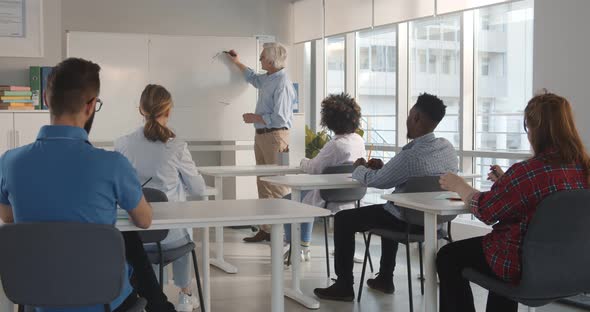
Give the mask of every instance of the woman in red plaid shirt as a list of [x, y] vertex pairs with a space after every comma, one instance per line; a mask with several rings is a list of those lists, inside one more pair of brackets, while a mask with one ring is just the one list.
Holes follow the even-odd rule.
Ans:
[[[443, 247], [437, 255], [437, 267], [440, 280], [440, 312], [452, 312], [475, 311], [471, 289], [468, 281], [461, 276], [462, 269], [469, 267], [488, 274], [506, 282], [519, 284], [521, 269], [521, 247], [530, 221], [533, 217], [539, 203], [547, 196], [563, 190], [584, 189], [588, 188], [590, 158], [586, 152], [575, 126], [570, 103], [563, 97], [549, 93], [532, 97], [525, 110], [524, 127], [535, 155], [528, 160], [515, 164], [504, 173], [499, 166], [492, 166], [488, 178], [495, 182], [490, 191], [481, 192], [471, 187], [461, 178], [453, 174], [447, 174], [441, 177], [440, 181], [442, 188], [459, 194], [464, 202], [468, 204], [476, 217], [488, 225], [493, 225], [493, 231], [488, 235], [451, 243]], [[488, 298], [486, 311], [513, 312], [518, 310], [518, 303], [490, 292]]]

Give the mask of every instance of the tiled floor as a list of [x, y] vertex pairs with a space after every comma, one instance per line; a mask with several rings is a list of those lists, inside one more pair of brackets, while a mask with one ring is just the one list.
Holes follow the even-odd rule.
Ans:
[[[253, 234], [248, 230], [239, 230], [225, 229], [225, 252], [226, 258], [229, 262], [238, 266], [239, 270], [238, 274], [226, 274], [215, 268], [211, 267], [212, 305], [212, 312], [230, 311], [270, 311], [270, 273], [271, 269], [270, 258], [270, 246], [263, 244], [248, 244], [242, 243], [242, 238]], [[392, 295], [387, 295], [373, 291], [365, 287], [361, 303], [347, 303], [328, 301], [321, 301], [320, 311], [336, 311], [340, 312], [365, 311], [408, 311], [408, 293], [405, 254], [405, 248], [400, 248], [395, 276], [396, 292]], [[323, 241], [321, 224], [316, 224], [314, 231], [314, 239], [315, 244], [312, 248], [312, 261], [303, 264], [304, 277], [302, 281], [302, 289], [305, 294], [313, 295], [313, 289], [317, 287], [324, 287], [329, 284], [326, 275]], [[552, 304], [537, 309], [538, 312], [578, 312], [582, 310], [559, 304]], [[415, 311], [423, 311], [423, 303], [420, 291], [419, 281], [416, 276], [413, 286]], [[485, 303], [487, 292], [475, 285], [474, 292], [478, 311], [485, 311]], [[286, 311], [310, 311], [286, 298]], [[380, 240], [376, 239], [375, 244], [371, 246], [374, 261], [378, 265]], [[166, 292], [174, 303], [177, 297], [177, 291], [170, 285], [166, 285]], [[412, 252], [413, 272], [418, 272], [418, 263], [417, 250], [413, 247]], [[356, 288], [360, 276], [361, 264], [355, 265]], [[362, 236], [357, 236], [357, 251], [361, 253], [362, 243]], [[287, 284], [290, 280], [288, 270], [284, 278]], [[527, 311], [526, 307], [521, 307], [519, 311]]]

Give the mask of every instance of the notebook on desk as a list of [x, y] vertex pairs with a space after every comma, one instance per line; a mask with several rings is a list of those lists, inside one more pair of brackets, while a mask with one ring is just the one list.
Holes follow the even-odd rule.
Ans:
[[127, 220], [129, 217], [128, 212], [120, 208], [117, 208], [117, 214], [116, 219], [119, 220]]

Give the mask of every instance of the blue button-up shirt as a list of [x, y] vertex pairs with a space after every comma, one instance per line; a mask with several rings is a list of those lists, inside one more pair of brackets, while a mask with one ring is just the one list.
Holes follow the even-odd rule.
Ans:
[[245, 80], [259, 90], [258, 100], [256, 105], [255, 114], [261, 115], [266, 124], [254, 124], [255, 128], [281, 128], [285, 127], [290, 129], [292, 126], [293, 108], [296, 98], [295, 90], [291, 81], [287, 76], [285, 69], [282, 69], [275, 73], [271, 74], [257, 74], [249, 68], [244, 72]]
[[[34, 143], [6, 152], [0, 159], [0, 203], [12, 206], [15, 222], [55, 222], [59, 221], [104, 224], [115, 224], [117, 205], [128, 211], [137, 207], [142, 196], [141, 186], [134, 169], [126, 158], [119, 153], [107, 151], [93, 147], [88, 141], [88, 136], [85, 130], [79, 127], [61, 126], [43, 126]], [[121, 295], [110, 304], [113, 309], [117, 307], [128, 297], [132, 290], [128, 278], [125, 277]], [[79, 309], [46, 309], [37, 308], [37, 311], [105, 311], [101, 305]], [[127, 269], [129, 278], [132, 270]]]
[[[439, 176], [449, 172], [454, 173], [458, 173], [458, 163], [457, 154], [452, 144], [447, 140], [443, 138], [436, 138], [432, 132], [416, 139], [404, 146], [400, 152], [379, 170], [374, 170], [361, 166], [357, 167], [352, 175], [353, 179], [357, 180], [367, 186], [382, 189], [389, 189], [403, 186], [409, 178], [428, 176]], [[403, 220], [401, 209], [390, 202], [386, 202], [385, 209], [401, 220]]]

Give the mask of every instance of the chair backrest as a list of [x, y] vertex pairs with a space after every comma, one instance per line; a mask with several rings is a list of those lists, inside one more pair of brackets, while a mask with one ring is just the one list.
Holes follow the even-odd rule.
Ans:
[[559, 298], [590, 291], [590, 271], [588, 267], [590, 260], [590, 190], [574, 190], [570, 191], [560, 191], [545, 198], [539, 205], [529, 225], [523, 241], [521, 261], [522, 265], [521, 288], [527, 292], [527, 297], [546, 298]]
[[[156, 243], [160, 242], [165, 239], [168, 234], [169, 230], [148, 230], [146, 231], [138, 231], [140, 237], [143, 243]], [[151, 188], [143, 188], [143, 193], [145, 198], [147, 202], [168, 202], [167, 195], [163, 192], [157, 189]]]
[[[359, 187], [357, 188], [335, 189], [320, 190], [320, 195], [323, 200], [327, 202], [352, 202], [360, 200], [365, 196], [367, 188], [365, 187]], [[323, 169], [322, 174], [331, 174], [352, 173], [354, 170], [354, 166], [351, 164], [342, 164], [344, 165], [330, 166]]]
[[[393, 193], [409, 193], [432, 192], [439, 192], [444, 190], [440, 187], [439, 176], [425, 176], [423, 177], [413, 177], [408, 179], [406, 183], [397, 187]], [[405, 208], [401, 208], [402, 213], [402, 217], [408, 224], [423, 226], [424, 224], [424, 216], [423, 212]], [[457, 215], [453, 215], [451, 216], [437, 216], [437, 223], [439, 224], [446, 223], [452, 221]]]
[[123, 238], [120, 232], [112, 225], [69, 223], [21, 223], [19, 224], [7, 224], [0, 227], [0, 245], [2, 249], [0, 256], [0, 275], [6, 296], [13, 302], [17, 304], [43, 307], [66, 308], [108, 304], [120, 294], [124, 278], [128, 278], [125, 272], [125, 255]]

